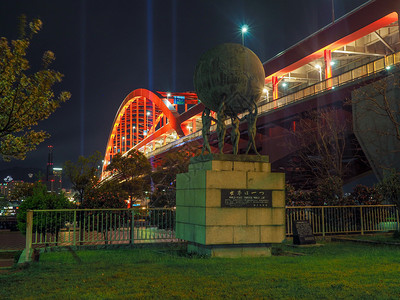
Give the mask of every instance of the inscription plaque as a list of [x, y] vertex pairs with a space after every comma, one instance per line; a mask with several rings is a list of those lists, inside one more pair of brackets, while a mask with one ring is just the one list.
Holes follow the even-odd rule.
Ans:
[[259, 190], [237, 189], [221, 189], [221, 207], [232, 207], [230, 208], [239, 207], [272, 207], [272, 190]]
[[294, 221], [293, 228], [293, 244], [299, 245], [312, 244], [316, 244], [316, 242], [310, 223], [306, 220], [296, 220], [298, 221]]

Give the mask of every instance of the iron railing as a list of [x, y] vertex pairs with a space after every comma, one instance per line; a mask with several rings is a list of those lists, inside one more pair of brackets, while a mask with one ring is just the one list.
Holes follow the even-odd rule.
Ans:
[[308, 97], [322, 93], [352, 82], [362, 78], [376, 74], [384, 70], [400, 63], [400, 52], [396, 52], [368, 63], [346, 72], [330, 78], [321, 81], [296, 92], [286, 95], [268, 103], [260, 105], [258, 110], [260, 114], [266, 112], [270, 111]]
[[31, 210], [27, 212], [26, 252], [29, 253], [32, 247], [76, 246], [83, 245], [96, 245], [127, 244], [151, 242], [157, 241], [164, 242], [168, 242], [177, 241], [174, 228], [175, 220], [175, 209], [163, 209], [153, 208], [151, 209], [68, 209], [46, 210]]
[[286, 207], [286, 236], [293, 236], [293, 223], [297, 220], [308, 220], [312, 228], [314, 234], [323, 236], [328, 235], [338, 234], [359, 233], [363, 234], [369, 232], [371, 233], [380, 231], [395, 230], [399, 230], [399, 211], [395, 205], [360, 205], [356, 206], [313, 206], [291, 207]]
[[[29, 260], [29, 254], [32, 248], [66, 246], [93, 245], [111, 245], [159, 242], [173, 242], [178, 241], [175, 235], [175, 208], [165, 209], [152, 208], [150, 209], [70, 209], [48, 210], [31, 210], [27, 212], [26, 247], [26, 259]], [[293, 225], [295, 220], [308, 220], [312, 228], [314, 235], [329, 235], [355, 233], [369, 233], [392, 230], [399, 230], [399, 211], [395, 205], [360, 205], [356, 206], [316, 206], [286, 207], [286, 233], [289, 237], [293, 235]]]

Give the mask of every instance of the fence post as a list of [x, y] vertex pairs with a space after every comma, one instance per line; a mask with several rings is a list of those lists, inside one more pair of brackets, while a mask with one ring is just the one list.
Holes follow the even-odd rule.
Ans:
[[364, 233], [363, 223], [363, 219], [362, 206], [360, 206], [360, 214], [361, 228], [361, 235], [365, 234]]
[[30, 261], [30, 254], [32, 246], [32, 238], [33, 220], [33, 211], [31, 210], [27, 210], [26, 223], [26, 241], [25, 256], [25, 260], [26, 262]]
[[399, 209], [397, 206], [395, 207], [396, 211], [397, 225], [397, 231], [399, 231], [400, 230], [399, 217]]
[[73, 246], [76, 246], [76, 210], [74, 210], [74, 214], [73, 229]]
[[325, 220], [324, 211], [325, 207], [322, 207], [322, 232], [324, 238], [325, 236]]
[[134, 244], [134, 209], [131, 209], [131, 231], [130, 244]]

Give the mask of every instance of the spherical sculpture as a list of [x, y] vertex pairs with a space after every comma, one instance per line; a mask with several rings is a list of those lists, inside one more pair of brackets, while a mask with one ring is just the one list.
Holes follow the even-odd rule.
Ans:
[[208, 108], [214, 111], [219, 111], [222, 102], [225, 106], [224, 110], [226, 115], [231, 117], [235, 117], [239, 114], [253, 109], [260, 98], [263, 90], [265, 77], [263, 66], [257, 55], [247, 48], [239, 44], [221, 44], [202, 55], [196, 67], [194, 75], [194, 87], [199, 99]]

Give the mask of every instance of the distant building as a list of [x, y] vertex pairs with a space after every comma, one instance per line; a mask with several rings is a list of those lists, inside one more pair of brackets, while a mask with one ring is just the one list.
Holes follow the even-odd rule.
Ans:
[[50, 191], [59, 193], [61, 191], [62, 187], [62, 168], [54, 167], [53, 168], [53, 173], [51, 177], [51, 183], [52, 188]]
[[8, 191], [8, 187], [7, 183], [0, 183], [0, 196], [6, 196]]
[[13, 180], [8, 182], [2, 183], [0, 183], [0, 195], [6, 197], [4, 198], [9, 198], [9, 197], [14, 190], [21, 184], [25, 182], [21, 180]]
[[47, 166], [46, 170], [45, 183], [47, 187], [47, 191], [49, 192], [53, 192], [60, 193], [60, 192], [62, 188], [62, 168], [53, 167], [53, 146], [49, 145], [51, 146], [48, 146], [49, 151], [48, 156]]

